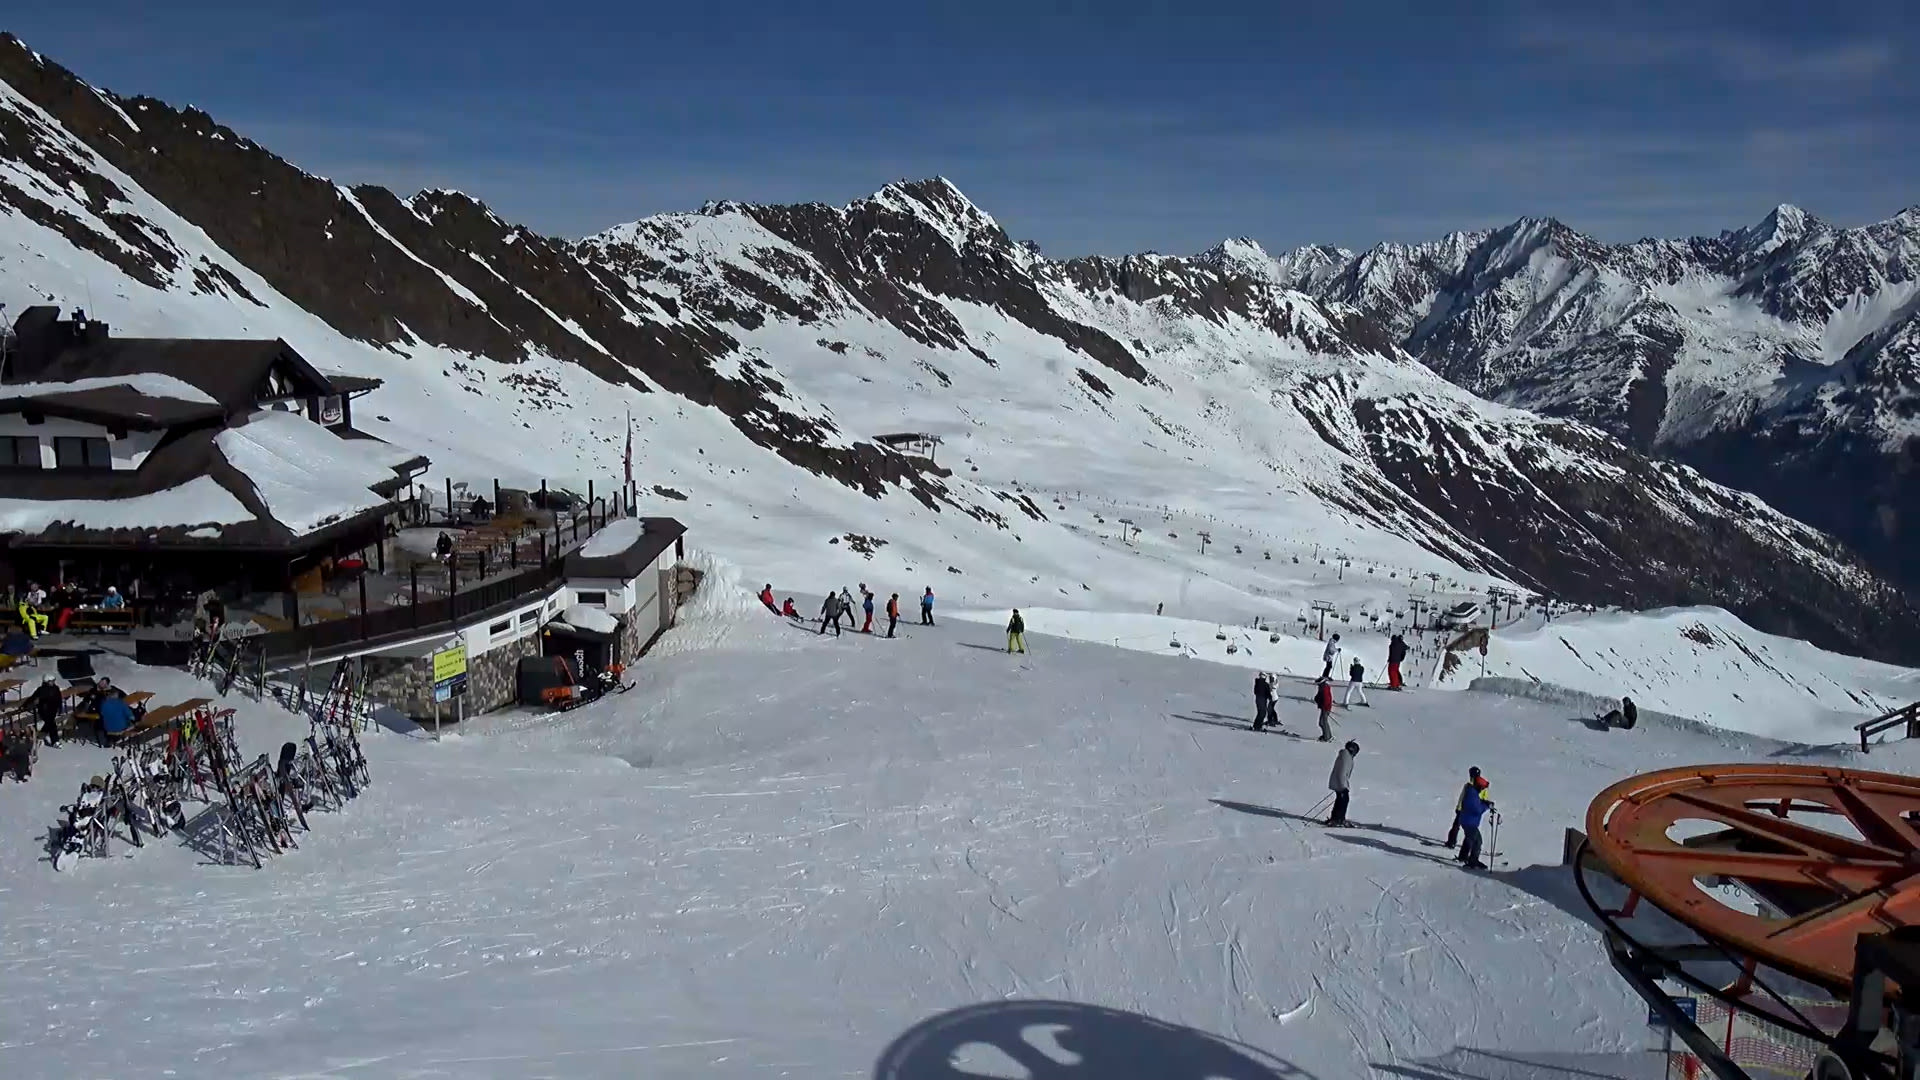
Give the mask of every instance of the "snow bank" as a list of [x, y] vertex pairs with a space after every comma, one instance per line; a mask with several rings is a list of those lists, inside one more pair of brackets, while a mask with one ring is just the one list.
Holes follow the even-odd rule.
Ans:
[[1575, 616], [1494, 633], [1486, 663], [1486, 675], [1557, 686], [1612, 701], [1627, 695], [1642, 709], [1697, 720], [1719, 728], [1800, 743], [1831, 744], [1852, 741], [1854, 724], [1920, 698], [1920, 671], [1827, 652], [1802, 641], [1760, 633], [1720, 608], [1703, 607]]
[[201, 476], [176, 487], [151, 494], [113, 500], [40, 500], [0, 499], [0, 532], [38, 533], [59, 522], [89, 529], [156, 529], [176, 527], [228, 525], [251, 521], [255, 517], [230, 493], [210, 477]]
[[681, 564], [702, 572], [701, 584], [685, 606], [679, 609], [675, 626], [656, 646], [653, 656], [672, 655], [720, 647], [727, 642], [741, 625], [770, 618], [742, 581], [741, 570], [735, 565], [707, 550], [690, 549]]
[[611, 523], [588, 539], [577, 552], [584, 558], [599, 558], [617, 555], [632, 547], [640, 538], [644, 531], [644, 522], [637, 518], [622, 518]]

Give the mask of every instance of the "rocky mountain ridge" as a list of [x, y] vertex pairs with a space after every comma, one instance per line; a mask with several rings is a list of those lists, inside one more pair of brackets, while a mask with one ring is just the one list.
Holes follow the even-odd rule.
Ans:
[[[20, 238], [21, 270], [0, 260], [0, 288], [53, 293], [32, 277], [33, 258], [93, 259], [120, 279], [115, 296], [159, 321], [270, 326], [382, 355], [390, 385], [418, 385], [420, 415], [459, 406], [461, 393], [513, 401], [516, 417], [598, 408], [621, 396], [660, 417], [714, 414], [780, 463], [729, 466], [825, 499], [822, 482], [846, 486], [908, 515], [940, 515], [1010, 537], [1048, 524], [1046, 511], [1011, 480], [974, 476], [983, 467], [1091, 482], [1035, 448], [1056, 442], [1185, 478], [1170, 486], [1272, 490], [1344, 536], [1378, 536], [1573, 601], [1638, 607], [1715, 602], [1766, 629], [1878, 657], [1920, 659], [1920, 621], [1907, 599], [1828, 537], [1677, 465], [1650, 460], [1596, 429], [1493, 406], [1438, 379], [1397, 344], [1410, 339], [1423, 357], [1449, 339], [1467, 364], [1470, 345], [1446, 319], [1395, 312], [1455, 260], [1490, 280], [1549, 243], [1575, 250], [1571, 231], [1544, 221], [1501, 235], [1462, 234], [1405, 260], [1318, 249], [1261, 264], [1243, 244], [1191, 259], [1152, 255], [1055, 261], [1016, 241], [945, 179], [895, 183], [847, 206], [711, 203], [694, 213], [654, 216], [578, 242], [538, 236], [459, 192], [426, 191], [404, 199], [376, 186], [345, 187], [304, 172], [201, 112], [101, 91], [7, 37], [0, 44], [0, 232]], [[976, 447], [963, 473], [876, 446], [869, 415], [879, 410]], [[601, 390], [565, 392], [555, 362], [587, 373]], [[1511, 313], [1497, 301], [1482, 316], [1497, 322]], [[668, 439], [656, 452], [694, 457]]]

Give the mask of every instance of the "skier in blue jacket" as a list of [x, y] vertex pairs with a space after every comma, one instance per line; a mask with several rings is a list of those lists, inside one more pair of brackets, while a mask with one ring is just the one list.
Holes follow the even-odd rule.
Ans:
[[1481, 823], [1485, 814], [1495, 808], [1487, 796], [1488, 788], [1470, 784], [1462, 792], [1457, 819], [1464, 834], [1458, 860], [1470, 869], [1487, 869], [1480, 859], [1482, 843]]
[[136, 722], [132, 709], [123, 698], [115, 694], [109, 694], [100, 701], [98, 708], [98, 714], [103, 731], [109, 736], [117, 736], [128, 730]]
[[927, 586], [920, 602], [921, 614], [921, 625], [934, 625], [933, 612], [935, 601], [933, 590]]

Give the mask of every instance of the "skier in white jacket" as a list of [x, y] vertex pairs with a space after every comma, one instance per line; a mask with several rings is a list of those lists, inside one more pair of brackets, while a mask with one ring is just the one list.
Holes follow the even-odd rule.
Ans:
[[1336, 633], [1331, 636], [1323, 653], [1324, 667], [1320, 679], [1331, 680], [1334, 668], [1341, 654], [1340, 635]]

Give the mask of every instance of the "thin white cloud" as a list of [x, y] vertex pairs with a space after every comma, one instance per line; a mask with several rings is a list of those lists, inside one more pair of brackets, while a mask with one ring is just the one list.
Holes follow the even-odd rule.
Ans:
[[1690, 70], [1735, 83], [1839, 88], [1864, 87], [1899, 63], [1899, 50], [1888, 36], [1859, 37], [1824, 43], [1796, 42], [1757, 36], [1734, 30], [1645, 25], [1638, 28], [1600, 25], [1574, 18], [1530, 18], [1508, 27], [1507, 41], [1516, 48], [1561, 60], [1614, 69], [1674, 68]]

